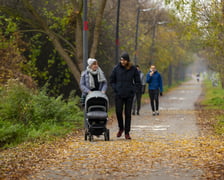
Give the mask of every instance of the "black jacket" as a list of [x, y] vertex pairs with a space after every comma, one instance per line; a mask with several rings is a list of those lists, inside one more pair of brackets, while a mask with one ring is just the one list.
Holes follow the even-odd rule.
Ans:
[[142, 86], [141, 85], [140, 76], [138, 71], [136, 67], [134, 66], [130, 66], [129, 70], [124, 67], [119, 63], [119, 64], [115, 66], [110, 76], [110, 83], [116, 95], [117, 95], [123, 98], [132, 97], [134, 96], [136, 89], [137, 89]]

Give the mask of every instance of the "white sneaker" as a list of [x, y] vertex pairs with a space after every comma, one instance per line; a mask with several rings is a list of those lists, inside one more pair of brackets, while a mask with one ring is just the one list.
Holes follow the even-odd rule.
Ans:
[[156, 111], [156, 115], [159, 115], [159, 111]]
[[154, 116], [157, 114], [154, 112], [151, 114]]

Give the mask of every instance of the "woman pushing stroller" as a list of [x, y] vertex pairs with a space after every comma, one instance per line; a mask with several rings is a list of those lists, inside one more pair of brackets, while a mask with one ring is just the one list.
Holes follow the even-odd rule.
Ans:
[[[88, 66], [87, 66], [86, 70], [81, 73], [80, 83], [80, 87], [82, 92], [82, 97], [86, 97], [87, 95], [93, 91], [100, 91], [103, 93], [105, 93], [107, 89], [107, 81], [103, 71], [101, 69], [98, 65], [98, 61], [96, 59], [90, 58], [87, 61]], [[85, 123], [85, 127], [86, 129], [86, 125]]]

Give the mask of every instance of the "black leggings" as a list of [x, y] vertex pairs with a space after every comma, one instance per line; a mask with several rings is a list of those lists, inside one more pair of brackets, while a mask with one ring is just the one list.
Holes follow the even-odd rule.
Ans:
[[157, 112], [159, 108], [159, 89], [155, 90], [151, 90], [147, 91], [149, 92], [150, 101], [152, 110], [154, 113], [156, 109]]

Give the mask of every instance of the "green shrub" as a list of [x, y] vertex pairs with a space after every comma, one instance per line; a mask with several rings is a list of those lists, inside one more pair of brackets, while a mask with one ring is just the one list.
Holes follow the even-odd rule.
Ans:
[[11, 122], [5, 121], [0, 120], [0, 146], [6, 145], [11, 143], [15, 144], [22, 142], [24, 137], [26, 133], [26, 131], [23, 125], [17, 124], [12, 124]]
[[26, 124], [27, 121], [26, 116], [26, 112], [28, 109], [29, 102], [31, 98], [31, 94], [30, 90], [21, 84], [20, 84], [16, 81], [9, 81], [9, 83], [4, 87], [3, 88], [0, 95], [1, 96], [0, 101], [0, 114], [3, 120], [12, 122]]
[[67, 101], [63, 100], [62, 96], [56, 97], [49, 97], [46, 92], [46, 88], [40, 91], [32, 91], [16, 81], [10, 81], [7, 85], [1, 89], [0, 94], [0, 146], [8, 144], [14, 144], [29, 140], [33, 140], [37, 138], [46, 139], [52, 136], [60, 136], [65, 134], [71, 131], [76, 128], [81, 128], [83, 121], [83, 113], [78, 106], [79, 98], [75, 97], [73, 92]]

